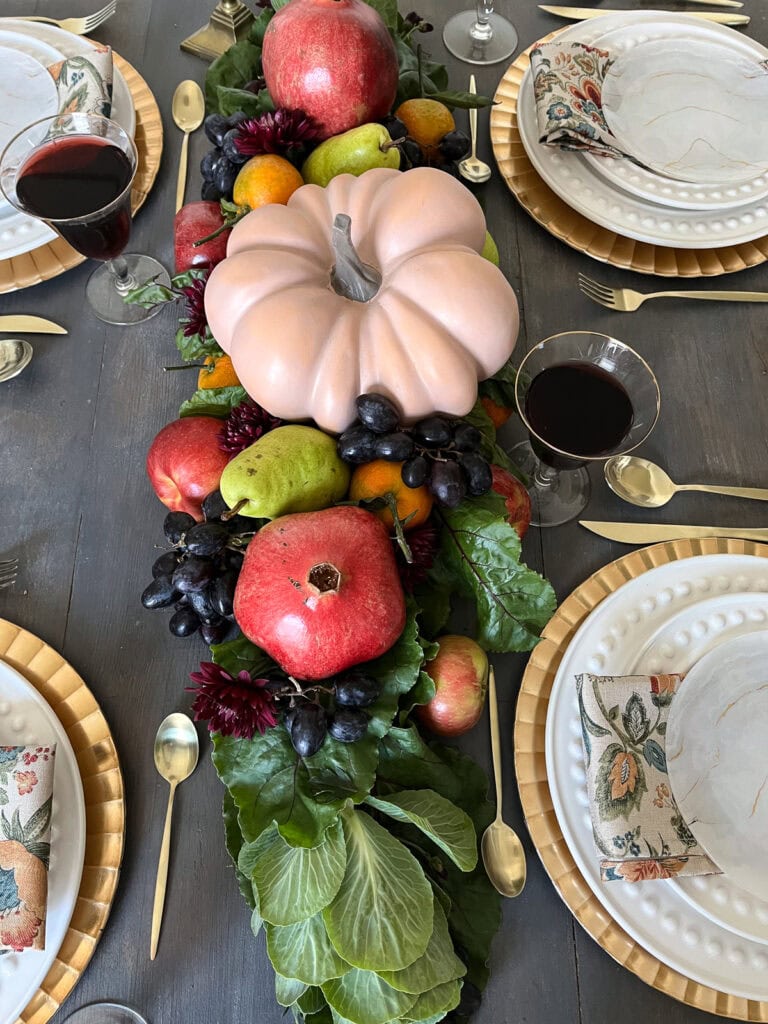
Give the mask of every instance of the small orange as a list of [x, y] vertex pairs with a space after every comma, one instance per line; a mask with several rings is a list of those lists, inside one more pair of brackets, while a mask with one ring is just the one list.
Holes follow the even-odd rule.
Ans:
[[488, 396], [482, 396], [480, 400], [482, 405], [496, 429], [500, 428], [509, 419], [512, 414], [513, 410], [508, 407], [500, 405]]
[[415, 98], [406, 101], [397, 108], [395, 114], [407, 127], [409, 136], [417, 142], [428, 157], [437, 151], [437, 146], [443, 136], [455, 129], [455, 120], [450, 110], [441, 102], [428, 98]]
[[[405, 485], [401, 476], [402, 463], [382, 460], [376, 460], [356, 467], [352, 475], [349, 496], [353, 501], [368, 500], [384, 496], [391, 492], [395, 498], [398, 517], [401, 521], [412, 515], [404, 527], [406, 531], [426, 522], [432, 509], [433, 499], [426, 486], [411, 488]], [[382, 508], [375, 513], [389, 528], [394, 526], [393, 516], [389, 508]]]
[[233, 386], [237, 386], [241, 383], [234, 370], [231, 358], [227, 354], [216, 357], [209, 355], [204, 359], [204, 366], [200, 369], [198, 377], [198, 389], [212, 389]]
[[283, 157], [271, 154], [253, 156], [241, 168], [235, 180], [233, 191], [233, 202], [238, 206], [244, 206], [253, 209], [269, 204], [286, 204], [293, 193], [305, 183], [296, 167]]

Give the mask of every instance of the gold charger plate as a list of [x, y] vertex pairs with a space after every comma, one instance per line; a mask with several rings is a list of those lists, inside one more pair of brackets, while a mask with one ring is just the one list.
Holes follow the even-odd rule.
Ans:
[[715, 276], [734, 272], [758, 265], [768, 260], [768, 235], [739, 245], [697, 250], [653, 245], [628, 238], [594, 223], [568, 206], [542, 179], [528, 158], [517, 127], [517, 102], [521, 81], [530, 63], [530, 50], [540, 42], [549, 42], [558, 35], [562, 29], [552, 33], [522, 52], [505, 73], [498, 86], [490, 116], [491, 143], [499, 169], [507, 185], [522, 207], [551, 234], [571, 247], [595, 259], [621, 268], [658, 276], [690, 278]]
[[548, 784], [545, 755], [545, 726], [550, 693], [560, 662], [577, 629], [596, 606], [625, 583], [658, 566], [693, 556], [728, 553], [745, 554], [768, 558], [768, 546], [738, 540], [708, 539], [664, 543], [634, 551], [602, 568], [572, 592], [545, 627], [540, 643], [534, 648], [522, 681], [516, 709], [514, 736], [515, 765], [518, 788], [529, 833], [544, 866], [562, 899], [588, 934], [618, 962], [653, 987], [682, 1002], [707, 1012], [749, 1022], [768, 1022], [768, 1001], [747, 1000], [697, 983], [675, 971], [637, 944], [613, 919], [594, 894], [571, 856], [557, 821]]
[[0, 658], [26, 678], [46, 700], [61, 722], [73, 747], [82, 780], [86, 815], [86, 840], [83, 873], [77, 899], [69, 927], [56, 957], [40, 987], [18, 1019], [16, 1024], [45, 1024], [61, 1006], [88, 965], [108, 918], [118, 881], [124, 846], [125, 822], [124, 788], [117, 753], [109, 727], [94, 697], [79, 675], [55, 650], [26, 630], [0, 618]]
[[[153, 185], [159, 168], [163, 145], [163, 129], [159, 110], [155, 99], [146, 82], [132, 65], [115, 53], [114, 62], [124, 76], [135, 107], [136, 127], [134, 139], [138, 153], [138, 166], [132, 189], [132, 208], [134, 215], [144, 203]], [[56, 239], [27, 253], [0, 261], [0, 294], [19, 290], [52, 278], [84, 262], [85, 258], [61, 238]]]

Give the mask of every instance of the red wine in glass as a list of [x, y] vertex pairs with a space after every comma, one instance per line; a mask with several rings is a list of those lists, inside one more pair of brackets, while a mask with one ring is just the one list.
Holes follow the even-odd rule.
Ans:
[[[83, 255], [100, 260], [111, 260], [122, 253], [128, 242], [131, 226], [130, 191], [125, 191], [133, 173], [130, 161], [121, 148], [107, 140], [92, 136], [73, 136], [54, 139], [35, 150], [19, 171], [16, 182], [17, 195], [21, 205], [31, 214], [41, 219], [57, 221], [58, 232]], [[124, 193], [123, 202], [111, 206]]]

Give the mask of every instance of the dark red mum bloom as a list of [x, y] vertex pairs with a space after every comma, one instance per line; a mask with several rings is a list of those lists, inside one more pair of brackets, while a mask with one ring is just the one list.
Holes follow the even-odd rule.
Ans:
[[282, 420], [273, 416], [256, 403], [249, 399], [232, 408], [225, 421], [219, 435], [219, 445], [222, 450], [233, 456], [237, 455], [256, 441], [264, 434], [282, 424]]
[[239, 125], [235, 141], [236, 147], [243, 156], [251, 156], [269, 153], [284, 154], [307, 143], [319, 141], [322, 136], [321, 126], [313, 117], [298, 109], [279, 108], [273, 112], [264, 113], [257, 118], [246, 120]]
[[265, 688], [270, 680], [263, 678], [252, 679], [248, 671], [241, 671], [236, 678], [215, 663], [202, 662], [199, 672], [190, 673], [190, 677], [197, 686], [188, 688], [195, 696], [192, 706], [195, 720], [207, 720], [209, 731], [239, 738], [251, 739], [257, 731], [261, 734], [277, 724], [277, 709], [272, 694]]
[[438, 532], [431, 519], [406, 533], [406, 539], [411, 550], [412, 562], [407, 563], [399, 547], [395, 546], [398, 569], [403, 587], [406, 593], [412, 593], [415, 587], [426, 580], [428, 573], [434, 562], [439, 546], [439, 537]]
[[185, 316], [180, 321], [185, 336], [190, 337], [198, 334], [204, 336], [208, 327], [207, 319], [205, 311], [204, 298], [205, 290], [209, 274], [207, 271], [203, 277], [193, 279], [190, 284], [180, 289], [185, 301]]

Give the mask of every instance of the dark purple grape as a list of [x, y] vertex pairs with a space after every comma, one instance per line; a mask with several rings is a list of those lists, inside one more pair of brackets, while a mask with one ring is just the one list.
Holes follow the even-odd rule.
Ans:
[[408, 135], [408, 129], [404, 122], [394, 115], [387, 115], [379, 121], [388, 131], [392, 140], [405, 139]]
[[487, 460], [475, 452], [463, 452], [459, 459], [460, 465], [465, 474], [467, 483], [467, 492], [472, 496], [478, 496], [484, 494], [491, 489], [493, 480], [491, 468]]
[[226, 117], [219, 114], [214, 113], [205, 118], [204, 125], [204, 132], [209, 141], [216, 147], [221, 147], [224, 136], [230, 126]]
[[417, 422], [412, 429], [413, 436], [417, 442], [422, 444], [426, 447], [437, 448], [444, 447], [451, 443], [453, 434], [452, 427], [449, 421], [439, 416], [431, 416]]
[[189, 554], [210, 557], [217, 555], [224, 547], [229, 539], [229, 531], [223, 524], [217, 523], [204, 522], [196, 525], [189, 530], [186, 535], [186, 547]]
[[297, 709], [295, 706], [289, 708], [285, 713], [283, 717], [283, 725], [290, 736]]
[[220, 490], [216, 489], [208, 494], [202, 503], [202, 511], [206, 521], [219, 520], [222, 513], [229, 511], [229, 508], [222, 496]]
[[367, 732], [369, 717], [364, 711], [351, 707], [341, 707], [336, 710], [331, 720], [329, 731], [332, 737], [341, 743], [354, 743], [361, 739]]
[[469, 137], [463, 130], [454, 130], [445, 134], [438, 144], [438, 148], [443, 157], [448, 160], [453, 161], [460, 160], [470, 152], [471, 144]]
[[424, 162], [424, 155], [420, 145], [414, 140], [409, 138], [398, 145], [401, 155], [401, 166], [406, 170], [415, 167], [422, 166]]
[[385, 396], [374, 393], [367, 393], [359, 396], [356, 400], [356, 406], [360, 422], [370, 430], [378, 434], [388, 434], [397, 430], [400, 420], [400, 415], [395, 405]]
[[243, 89], [252, 93], [256, 94], [265, 88], [266, 83], [264, 77], [258, 77], [260, 78], [253, 79], [247, 82], [243, 87]]
[[215, 174], [215, 167], [221, 154], [217, 148], [206, 153], [203, 157], [200, 163], [200, 173], [205, 181], [213, 181]]
[[429, 483], [430, 490], [438, 503], [448, 508], [456, 508], [464, 498], [466, 491], [466, 485], [464, 476], [458, 464], [453, 461], [436, 461], [433, 465]]
[[238, 514], [226, 520], [223, 524], [231, 535], [243, 534], [246, 533], [250, 534], [254, 532], [263, 521], [255, 519], [254, 517], [244, 516]]
[[212, 181], [203, 181], [201, 188], [201, 199], [205, 201], [211, 201], [218, 202], [221, 198], [221, 193]]
[[185, 533], [195, 525], [195, 519], [188, 513], [181, 511], [172, 511], [167, 514], [164, 521], [163, 528], [166, 539], [172, 544], [176, 545], [180, 543]]
[[152, 609], [166, 607], [174, 603], [178, 596], [178, 592], [174, 586], [170, 575], [158, 575], [143, 591], [141, 598], [142, 605], [148, 609]]
[[460, 422], [454, 426], [454, 432], [453, 439], [455, 448], [460, 451], [465, 452], [477, 451], [482, 442], [482, 436], [479, 430], [469, 423], [464, 422]]
[[234, 128], [241, 124], [244, 121], [248, 119], [248, 115], [242, 111], [237, 111], [227, 117], [227, 124], [230, 129]]
[[222, 149], [224, 157], [234, 165], [238, 167], [246, 162], [248, 158], [241, 153], [236, 145], [236, 139], [239, 135], [238, 128], [232, 128], [227, 133], [224, 138]]
[[353, 672], [336, 680], [334, 690], [336, 704], [347, 707], [356, 707], [361, 708], [366, 707], [374, 703], [378, 697], [381, 689], [379, 681], [373, 677]]
[[189, 605], [194, 609], [202, 623], [209, 623], [220, 622], [222, 618], [214, 609], [210, 601], [209, 588], [202, 591], [190, 592], [188, 595]]
[[192, 608], [188, 607], [183, 607], [176, 611], [169, 621], [169, 630], [174, 636], [181, 637], [186, 637], [195, 633], [200, 627], [200, 620]]
[[202, 638], [207, 645], [220, 644], [226, 637], [230, 627], [224, 619], [217, 622], [202, 622], [200, 629]]
[[174, 604], [174, 609], [178, 610], [189, 605], [188, 595], [181, 595], [178, 600]]
[[217, 163], [213, 183], [223, 196], [228, 196], [232, 191], [235, 180], [239, 172], [239, 166], [226, 156], [222, 156]]
[[296, 709], [291, 726], [290, 733], [292, 744], [296, 752], [302, 757], [310, 757], [318, 751], [324, 742], [327, 731], [326, 713], [320, 705], [312, 703], [303, 703]]
[[363, 464], [374, 460], [377, 435], [361, 424], [355, 424], [344, 432], [339, 438], [337, 444], [337, 452], [344, 461], [353, 464]]
[[189, 594], [204, 590], [216, 575], [216, 569], [214, 563], [208, 559], [193, 555], [185, 559], [177, 568], [172, 577], [175, 588], [181, 592]]
[[378, 436], [375, 446], [375, 454], [377, 458], [391, 461], [400, 462], [410, 458], [414, 451], [414, 443], [411, 437], [403, 431]]
[[179, 555], [174, 551], [167, 551], [158, 557], [153, 564], [152, 569], [153, 578], [165, 575], [172, 575], [176, 568], [179, 561]]
[[222, 617], [228, 617], [232, 615], [235, 589], [238, 575], [236, 571], [230, 570], [215, 580], [210, 586], [207, 592], [213, 610]]
[[416, 488], [422, 486], [428, 480], [430, 468], [427, 459], [423, 456], [417, 455], [404, 463], [401, 470], [401, 477], [406, 486], [410, 488]]
[[233, 570], [238, 574], [245, 556], [243, 551], [226, 549], [223, 554], [223, 566], [228, 570]]

